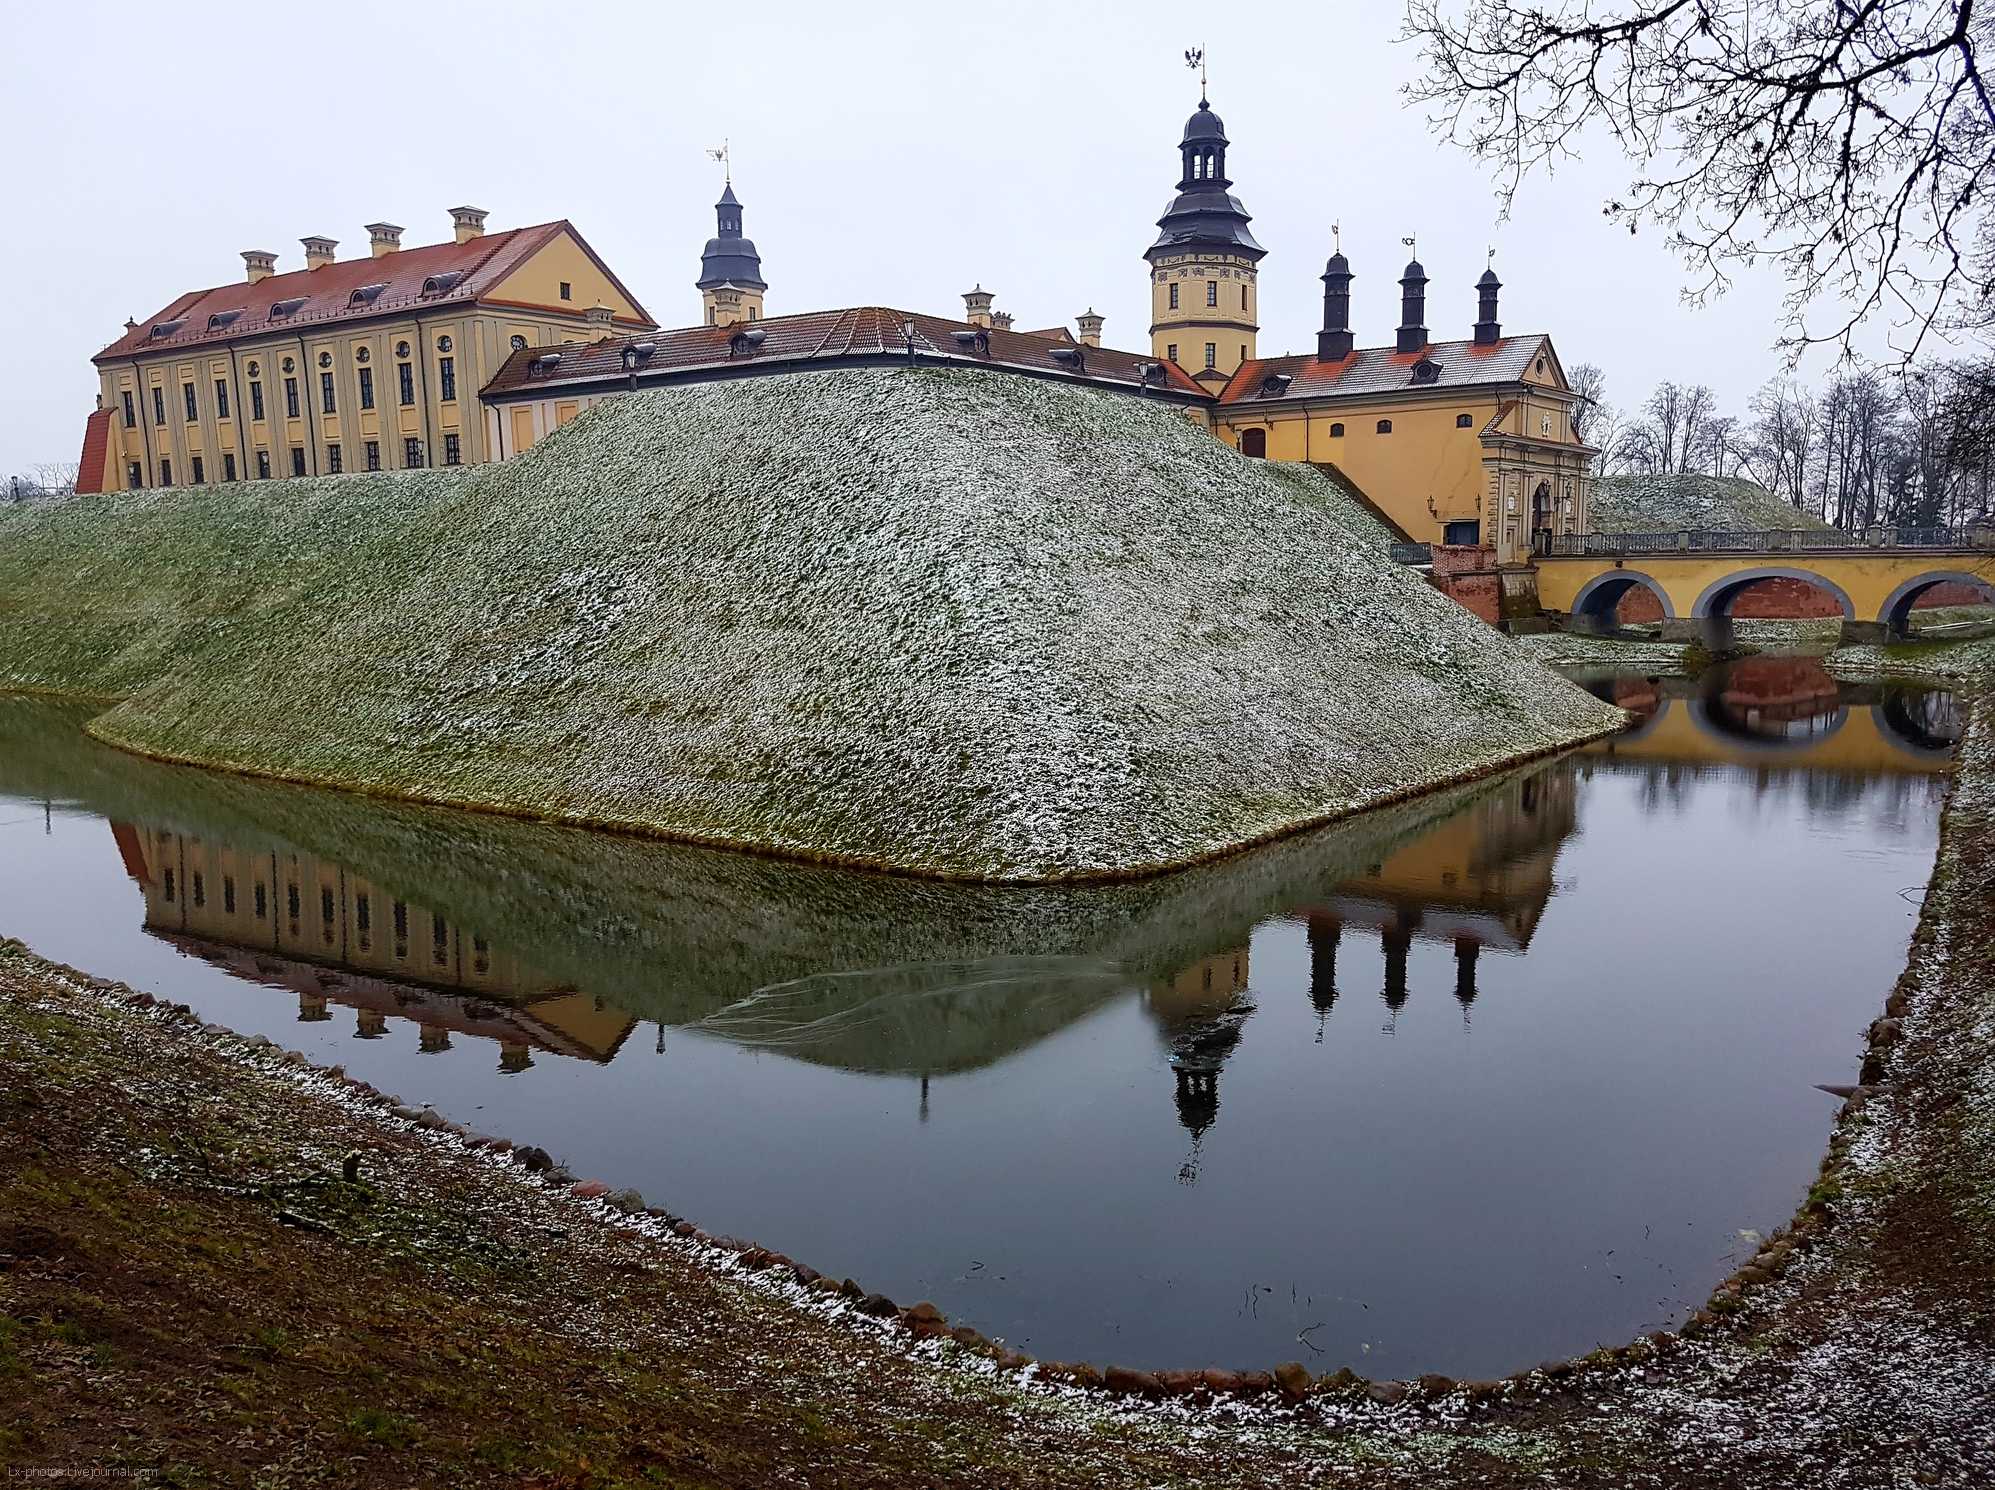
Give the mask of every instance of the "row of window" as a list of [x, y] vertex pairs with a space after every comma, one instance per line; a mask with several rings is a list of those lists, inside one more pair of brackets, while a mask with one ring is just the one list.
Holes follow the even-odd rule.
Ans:
[[[1266, 431], [1259, 429], [1248, 429], [1241, 432], [1239, 448], [1243, 454], [1255, 457], [1265, 456]], [[1392, 420], [1380, 419], [1376, 422], [1375, 433], [1387, 436], [1393, 432]], [[1473, 428], [1473, 415], [1464, 413], [1456, 415], [1456, 428]], [[1332, 422], [1328, 432], [1330, 437], [1341, 438], [1347, 433], [1343, 422]]]
[[[1206, 307], [1215, 308], [1219, 305], [1219, 283], [1209, 279], [1206, 283]], [[1180, 282], [1173, 282], [1168, 285], [1168, 309], [1175, 310], [1180, 309]], [[1248, 308], [1248, 286], [1243, 282], [1240, 286], [1240, 308], [1244, 313]]]
[[[454, 356], [438, 358], [439, 393], [442, 403], [457, 401]], [[413, 363], [404, 361], [397, 364], [399, 404], [406, 408], [416, 404]], [[359, 408], [373, 411], [376, 402], [372, 367], [357, 368]], [[337, 414], [335, 374], [331, 371], [321, 371], [320, 382], [322, 413], [329, 415]], [[230, 419], [229, 384], [219, 377], [214, 381], [216, 417], [220, 420]], [[296, 419], [300, 414], [298, 381], [295, 376], [286, 376], [284, 386], [287, 417]], [[200, 421], [195, 384], [189, 381], [182, 383], [186, 422], [191, 424]], [[265, 417], [263, 383], [253, 378], [248, 383], [253, 420], [262, 421]], [[154, 425], [164, 427], [167, 421], [162, 387], [151, 387]], [[125, 390], [122, 395], [124, 427], [134, 429], [138, 423], [132, 390]]]
[[[455, 432], [443, 435], [443, 464], [451, 468], [462, 464], [461, 436]], [[404, 468], [419, 468], [425, 465], [422, 440], [411, 436], [404, 441]], [[343, 474], [343, 446], [338, 442], [329, 442], [325, 448], [325, 470], [330, 474]], [[381, 470], [381, 448], [379, 440], [363, 441], [364, 470]], [[306, 450], [302, 447], [290, 447], [290, 475], [301, 478], [307, 474]], [[204, 456], [194, 454], [190, 459], [191, 485], [203, 485], [207, 479]], [[268, 450], [255, 451], [256, 479], [269, 479], [273, 473]], [[158, 487], [171, 487], [174, 483], [173, 465], [170, 457], [162, 457], [158, 464]], [[136, 460], [128, 462], [128, 486], [136, 490], [145, 487], [143, 464]], [[235, 453], [223, 452], [222, 480], [231, 483], [239, 479]]]
[[[1204, 348], [1204, 368], [1215, 369], [1217, 360], [1217, 343], [1205, 343]], [[1178, 363], [1179, 344], [1167, 344], [1166, 359], [1173, 363]], [[1245, 362], [1248, 357], [1248, 349], [1243, 343], [1240, 348], [1240, 361]]]
[[[356, 896], [355, 908], [359, 950], [372, 950], [371, 896], [363, 892]], [[396, 957], [406, 958], [409, 934], [408, 909], [405, 903], [397, 900], [392, 905]], [[448, 925], [442, 916], [432, 914], [432, 958], [438, 966], [447, 965], [449, 944]], [[331, 943], [337, 905], [331, 887], [321, 886], [319, 909], [327, 943]], [[292, 935], [298, 934], [303, 902], [297, 882], [286, 884], [286, 909]], [[195, 908], [204, 908], [207, 902], [205, 876], [197, 870], [190, 876], [190, 899]], [[236, 883], [233, 875], [223, 876], [223, 909], [229, 916], [237, 913]], [[260, 881], [254, 885], [254, 917], [260, 920], [269, 918], [267, 889]], [[483, 936], [476, 936], [473, 941], [479, 973], [489, 971], [489, 947]], [[176, 899], [177, 889], [175, 870], [168, 868], [163, 873], [163, 899], [170, 903]]]

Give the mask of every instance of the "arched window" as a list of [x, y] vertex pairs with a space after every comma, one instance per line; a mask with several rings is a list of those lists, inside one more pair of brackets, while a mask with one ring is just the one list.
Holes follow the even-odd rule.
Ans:
[[1342, 422], [1335, 422], [1331, 424], [1329, 431], [1330, 436], [1334, 438], [1340, 438], [1344, 436], [1346, 430]]
[[1240, 453], [1244, 456], [1260, 459], [1266, 456], [1266, 430], [1251, 427], [1241, 432], [1239, 442]]
[[1473, 425], [1473, 420], [1471, 414], [1463, 413], [1456, 416], [1456, 428], [1471, 428]]
[[1390, 434], [1392, 431], [1392, 423], [1390, 419], [1381, 419], [1377, 421], [1376, 430], [1377, 434]]

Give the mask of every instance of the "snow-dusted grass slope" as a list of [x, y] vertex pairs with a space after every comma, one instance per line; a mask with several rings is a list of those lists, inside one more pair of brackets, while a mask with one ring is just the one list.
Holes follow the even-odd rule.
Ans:
[[283, 776], [933, 874], [1023, 880], [1135, 872], [1179, 864], [1608, 730], [1621, 716], [1539, 666], [1385, 555], [1375, 522], [1317, 472], [1243, 460], [1160, 404], [975, 370], [899, 369], [816, 373], [674, 389], [605, 402], [521, 459], [481, 471], [372, 536], [366, 509], [312, 583], [264, 596], [92, 727], [106, 739], [150, 753]]
[[1752, 482], [1687, 473], [1668, 475], [1631, 474], [1597, 478], [1592, 492], [1592, 525], [1596, 531], [1613, 533], [1692, 530], [1828, 530], [1831, 526]]

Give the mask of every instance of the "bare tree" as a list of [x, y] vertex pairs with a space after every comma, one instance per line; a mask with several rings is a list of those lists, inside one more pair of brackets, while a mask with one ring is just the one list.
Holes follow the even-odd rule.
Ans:
[[1743, 438], [1742, 468], [1761, 486], [1798, 507], [1807, 508], [1809, 492], [1809, 462], [1819, 433], [1820, 415], [1817, 401], [1810, 391], [1792, 380], [1775, 379], [1758, 389], [1750, 404], [1751, 420]]
[[1786, 348], [1839, 341], [1847, 353], [1855, 329], [1880, 311], [1906, 328], [1897, 349], [1909, 361], [1936, 322], [1994, 311], [1995, 242], [1986, 237], [1983, 204], [1995, 173], [1995, 109], [1978, 67], [1978, 48], [1992, 28], [1968, 0], [1629, 0], [1614, 16], [1596, 16], [1597, 0], [1409, 0], [1404, 36], [1421, 45], [1424, 75], [1405, 90], [1440, 133], [1496, 168], [1505, 211], [1528, 174], [1577, 155], [1582, 136], [1598, 125], [1636, 167], [1635, 180], [1604, 212], [1633, 233], [1644, 220], [1664, 227], [1690, 273], [1686, 296], [1695, 304], [1724, 289], [1737, 268], [1773, 260], [1788, 278]]
[[79, 462], [74, 461], [40, 462], [32, 468], [32, 474], [44, 492], [57, 493], [73, 492], [80, 470]]

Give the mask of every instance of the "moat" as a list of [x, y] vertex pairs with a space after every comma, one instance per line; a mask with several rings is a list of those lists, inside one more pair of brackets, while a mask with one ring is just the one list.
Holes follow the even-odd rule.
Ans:
[[1369, 1376], [1489, 1376], [1677, 1323], [1805, 1194], [1836, 1109], [1817, 1086], [1853, 1081], [1863, 1031], [1898, 974], [1931, 861], [1954, 715], [1948, 694], [1839, 685], [1814, 663], [1772, 657], [1689, 681], [1602, 677], [1588, 685], [1642, 716], [1627, 736], [1549, 763], [1155, 881], [1086, 889], [991, 889], [889, 879], [180, 771], [118, 755], [80, 734], [86, 710], [0, 697], [0, 930], [47, 956], [189, 1003], [206, 1019], [270, 1038], [482, 1130], [545, 1146], [573, 1169], [904, 1300], [921, 1299], [1039, 1356], [1145, 1366], [1347, 1364]]

